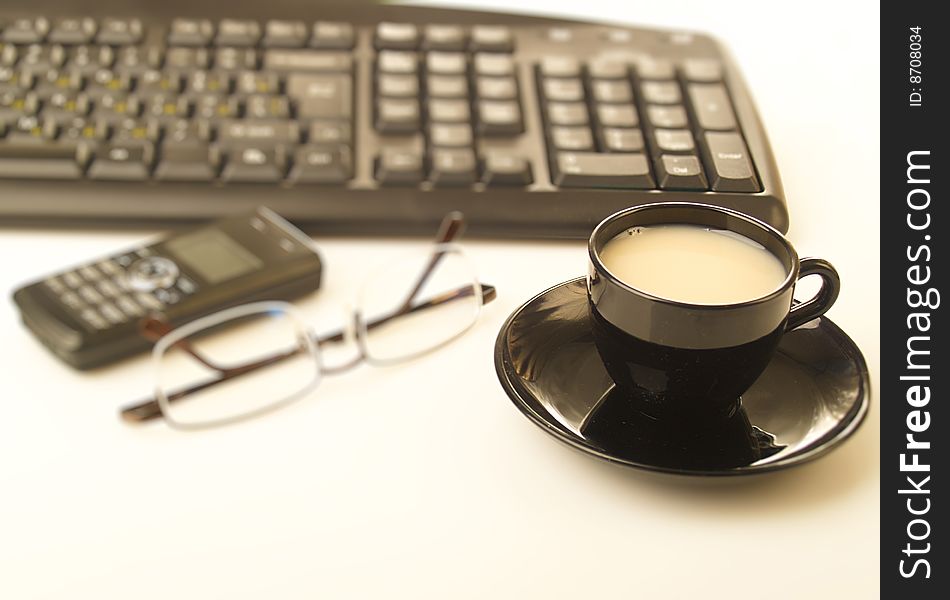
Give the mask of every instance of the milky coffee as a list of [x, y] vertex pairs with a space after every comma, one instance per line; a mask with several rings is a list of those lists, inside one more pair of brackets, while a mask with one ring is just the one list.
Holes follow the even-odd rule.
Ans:
[[738, 303], [763, 297], [778, 289], [789, 273], [776, 256], [754, 241], [734, 232], [693, 225], [656, 225], [631, 228], [622, 232], [607, 243], [600, 253], [601, 260], [609, 272], [629, 286], [657, 297], [693, 304], [712, 305]]

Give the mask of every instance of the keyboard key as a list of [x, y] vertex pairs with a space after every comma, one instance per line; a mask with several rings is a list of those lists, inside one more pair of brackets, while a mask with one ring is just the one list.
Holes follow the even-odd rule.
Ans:
[[171, 95], [155, 95], [148, 99], [144, 106], [144, 116], [149, 117], [166, 120], [176, 120], [186, 118], [190, 116], [191, 108], [191, 104], [188, 98]]
[[310, 143], [320, 145], [348, 145], [351, 141], [351, 128], [349, 122], [345, 122], [325, 120], [319, 120], [310, 122], [307, 136]]
[[436, 186], [448, 186], [471, 185], [476, 179], [476, 161], [472, 149], [437, 149], [432, 152], [430, 179]]
[[182, 90], [183, 84], [183, 79], [180, 73], [157, 70], [149, 70], [144, 72], [138, 80], [136, 87], [136, 95], [141, 96], [148, 96], [158, 94], [177, 94]]
[[551, 129], [551, 139], [554, 147], [559, 150], [593, 150], [593, 139], [590, 129], [586, 127], [555, 127]]
[[424, 37], [424, 48], [432, 50], [449, 50], [460, 51], [465, 50], [467, 42], [467, 36], [465, 31], [461, 26], [447, 25], [429, 25], [425, 28]]
[[468, 95], [468, 84], [465, 77], [457, 76], [431, 76], [427, 78], [427, 87], [428, 95], [434, 98], [466, 98]]
[[517, 102], [509, 101], [483, 101], [478, 101], [479, 132], [483, 135], [512, 135], [521, 133], [523, 129], [520, 108]]
[[290, 74], [286, 80], [286, 93], [294, 105], [298, 119], [335, 119], [350, 120], [353, 111], [352, 78], [347, 75], [315, 74]]
[[691, 104], [699, 126], [704, 129], [717, 130], [731, 130], [738, 126], [725, 87], [721, 84], [690, 84], [687, 89]]
[[428, 105], [429, 115], [429, 119], [434, 122], [448, 122], [452, 123], [467, 122], [470, 120], [470, 112], [469, 103], [464, 100], [431, 100]]
[[399, 185], [414, 184], [422, 181], [422, 171], [423, 159], [420, 153], [410, 150], [399, 148], [384, 148], [377, 159], [376, 172], [376, 178], [384, 185]]
[[376, 129], [382, 133], [410, 133], [419, 130], [421, 119], [418, 99], [394, 99], [382, 98], [377, 102]]
[[195, 118], [204, 119], [229, 118], [235, 118], [240, 116], [240, 105], [239, 101], [236, 97], [213, 94], [200, 94], [192, 98]]
[[592, 80], [592, 94], [595, 101], [603, 103], [630, 103], [633, 99], [632, 90], [629, 82], [621, 80], [617, 81], [607, 80]]
[[164, 64], [166, 68], [182, 72], [189, 72], [195, 70], [203, 70], [208, 68], [210, 64], [210, 54], [207, 48], [174, 47], [170, 48], [166, 51]]
[[46, 19], [41, 17], [36, 19], [26, 18], [21, 18], [13, 20], [2, 30], [3, 40], [12, 44], [35, 44], [43, 41], [50, 29], [50, 22]]
[[414, 49], [418, 47], [420, 38], [418, 29], [415, 24], [403, 23], [382, 22], [377, 25], [375, 35], [375, 47], [380, 50], [385, 49]]
[[76, 117], [81, 117], [87, 115], [91, 107], [90, 99], [84, 94], [73, 92], [57, 92], [50, 95], [44, 104], [43, 114], [43, 118], [51, 121], [64, 122]]
[[477, 75], [500, 76], [510, 76], [514, 74], [514, 63], [513, 59], [510, 55], [504, 54], [479, 53], [474, 55], [474, 70]]
[[114, 68], [119, 71], [137, 76], [146, 71], [152, 69], [157, 69], [162, 66], [164, 49], [156, 46], [127, 46], [119, 49]]
[[188, 91], [199, 94], [207, 93], [216, 94], [229, 94], [232, 88], [233, 82], [232, 74], [219, 72], [196, 71], [189, 76], [187, 86]]
[[516, 80], [512, 77], [479, 77], [476, 81], [476, 91], [479, 98], [489, 100], [512, 100], [517, 98], [518, 87]]
[[39, 108], [39, 100], [37, 96], [23, 91], [0, 93], [0, 120], [8, 121], [12, 121], [24, 115], [35, 115]]
[[276, 94], [279, 90], [279, 77], [274, 73], [270, 72], [248, 71], [242, 71], [236, 75], [234, 82], [237, 93], [244, 94]]
[[[0, 66], [0, 94], [18, 92], [32, 87], [34, 78], [33, 74], [23, 74], [8, 67]], [[28, 75], [29, 79], [28, 85], [21, 85], [21, 79], [24, 75]], [[12, 48], [16, 48], [13, 46], [6, 46]]]
[[149, 143], [133, 144], [114, 144], [100, 152], [95, 152], [95, 157], [89, 168], [89, 177], [93, 179], [116, 180], [143, 180], [148, 179], [154, 157], [153, 145]]
[[597, 106], [596, 114], [601, 125], [607, 127], [636, 127], [639, 121], [637, 111], [633, 105], [616, 105], [602, 104]]
[[30, 73], [38, 75], [42, 75], [48, 70], [60, 67], [64, 62], [66, 57], [64, 49], [59, 46], [48, 46], [36, 44], [21, 49], [18, 67], [23, 73]]
[[429, 129], [429, 136], [432, 145], [442, 147], [467, 147], [471, 146], [473, 142], [472, 131], [470, 126], [466, 124], [462, 125], [456, 124], [440, 124], [436, 123], [431, 125]]
[[83, 141], [95, 142], [105, 139], [110, 133], [109, 129], [101, 130], [98, 128], [93, 120], [84, 118], [78, 118], [68, 119], [60, 124], [59, 140], [67, 140], [76, 142]]
[[49, 71], [45, 74], [36, 78], [34, 91], [42, 96], [51, 95], [64, 92], [71, 93], [77, 92], [83, 88], [85, 84], [85, 79], [81, 73], [74, 71], [53, 69]]
[[704, 161], [712, 183], [712, 190], [717, 191], [740, 192], [755, 192], [760, 190], [748, 152], [742, 137], [737, 133], [708, 132], [704, 134], [702, 146]]
[[641, 152], [644, 148], [644, 139], [642, 133], [639, 129], [621, 128], [604, 128], [601, 133], [602, 144], [605, 150], [611, 152]]
[[552, 102], [547, 105], [547, 116], [551, 124], [556, 125], [583, 125], [588, 123], [588, 112], [586, 104], [579, 102]]
[[179, 18], [173, 20], [171, 23], [168, 36], [168, 43], [171, 45], [184, 46], [206, 46], [210, 44], [214, 36], [214, 26], [211, 21], [204, 19], [185, 19]]
[[621, 61], [600, 58], [592, 60], [588, 66], [588, 72], [591, 78], [598, 79], [627, 79], [629, 72], [628, 65]]
[[246, 20], [224, 19], [219, 22], [215, 43], [220, 46], [235, 46], [240, 47], [256, 45], [261, 37], [261, 30], [260, 26], [256, 21]]
[[214, 66], [215, 70], [232, 71], [249, 69], [253, 70], [257, 68], [258, 60], [258, 55], [256, 50], [252, 48], [235, 48], [219, 48], [215, 51], [214, 62]]
[[544, 77], [555, 78], [576, 78], [581, 76], [581, 67], [579, 62], [575, 57], [561, 56], [547, 56], [542, 59], [540, 65], [540, 72]]
[[351, 151], [347, 146], [303, 146], [296, 151], [294, 157], [294, 165], [289, 175], [289, 180], [298, 183], [339, 183], [352, 179], [352, 164]]
[[282, 147], [249, 146], [232, 150], [227, 155], [224, 169], [221, 176], [222, 180], [226, 182], [270, 182], [282, 179], [286, 170], [286, 163], [285, 154]]
[[689, 130], [682, 129], [678, 130], [664, 129], [656, 129], [653, 133], [655, 142], [658, 149], [663, 152], [692, 152], [695, 148], [694, 142], [692, 134]]
[[312, 34], [310, 41], [310, 46], [323, 49], [336, 49], [347, 50], [352, 49], [355, 43], [355, 35], [353, 27], [350, 23], [333, 22], [325, 21], [318, 21], [313, 25]]
[[557, 154], [553, 178], [555, 184], [564, 187], [626, 188], [637, 189], [650, 189], [655, 187], [647, 159], [644, 154], [607, 154], [568, 152], [562, 152]]
[[275, 20], [269, 20], [265, 25], [265, 29], [263, 43], [264, 47], [281, 48], [298, 48], [304, 46], [308, 39], [309, 33], [307, 25], [301, 21]]
[[249, 95], [245, 100], [244, 116], [249, 119], [288, 119], [290, 116], [290, 104], [287, 97], [262, 94]]
[[264, 52], [263, 68], [267, 70], [282, 71], [311, 71], [344, 73], [352, 71], [352, 58], [349, 53], [321, 51], [317, 50], [293, 50], [271, 49]]
[[100, 69], [111, 67], [114, 62], [115, 54], [111, 47], [107, 46], [94, 47], [92, 46], [79, 46], [68, 49], [67, 58], [64, 67], [67, 71], [80, 73], [85, 76], [91, 75]]
[[97, 42], [101, 44], [106, 44], [114, 46], [137, 44], [141, 39], [143, 34], [143, 27], [142, 22], [138, 19], [127, 19], [107, 18], [102, 20], [97, 37]]
[[379, 52], [377, 59], [377, 64], [378, 70], [382, 73], [407, 74], [416, 74], [418, 69], [418, 59], [416, 54], [412, 52], [393, 51], [388, 50]]
[[111, 143], [121, 145], [127, 144], [132, 145], [141, 145], [147, 142], [156, 142], [160, 137], [159, 121], [155, 118], [148, 121], [137, 119], [124, 119], [115, 123], [112, 127]]
[[490, 150], [484, 155], [482, 181], [491, 186], [524, 186], [533, 182], [530, 164], [524, 157], [504, 151]]
[[675, 69], [673, 63], [667, 60], [645, 57], [637, 61], [636, 71], [639, 77], [646, 80], [672, 80], [675, 76]]
[[82, 176], [84, 160], [78, 151], [81, 146], [75, 141], [44, 141], [24, 143], [7, 139], [0, 139], [0, 178], [49, 179], [76, 179]]
[[377, 84], [377, 91], [380, 96], [404, 98], [407, 97], [415, 97], [419, 95], [419, 81], [417, 76], [413, 75], [403, 75], [381, 74], [378, 79]]
[[91, 42], [95, 35], [97, 30], [97, 23], [92, 18], [70, 18], [68, 19], [61, 19], [56, 22], [49, 33], [48, 38], [50, 43], [75, 45], [84, 44]]
[[205, 142], [191, 140], [179, 142], [175, 141], [166, 141], [162, 147], [162, 155], [154, 174], [157, 180], [176, 181], [212, 181], [217, 174], [221, 156]]
[[434, 51], [428, 53], [426, 57], [426, 68], [428, 73], [444, 75], [465, 75], [467, 68], [466, 54], [451, 52]]
[[544, 79], [542, 86], [543, 94], [546, 99], [550, 101], [564, 102], [583, 101], [585, 95], [583, 85], [579, 79]]
[[270, 148], [280, 145], [296, 145], [300, 140], [300, 125], [296, 122], [276, 119], [256, 120], [229, 119], [221, 121], [217, 128], [217, 140], [225, 148], [248, 146], [258, 148]]
[[687, 127], [688, 123], [687, 115], [685, 110], [681, 105], [671, 106], [662, 106], [652, 105], [647, 107], [647, 113], [649, 121], [653, 126], [663, 128], [682, 128]]
[[690, 82], [709, 83], [721, 81], [722, 77], [722, 65], [718, 60], [712, 59], [688, 59], [683, 62], [681, 70], [685, 79]]
[[657, 178], [661, 189], [691, 190], [708, 190], [708, 185], [698, 158], [693, 155], [662, 155], [656, 162]]
[[646, 81], [641, 84], [641, 92], [645, 101], [652, 104], [677, 104], [681, 102], [682, 98], [679, 86], [676, 82], [672, 81], [668, 82]]
[[502, 26], [492, 26], [485, 25], [473, 27], [471, 33], [471, 46], [473, 51], [504, 52], [512, 52], [514, 49], [514, 41], [512, 33], [508, 27]]

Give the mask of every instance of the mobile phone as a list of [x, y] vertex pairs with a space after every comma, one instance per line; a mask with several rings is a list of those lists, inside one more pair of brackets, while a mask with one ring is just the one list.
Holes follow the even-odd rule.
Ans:
[[311, 238], [266, 207], [254, 211], [168, 236], [146, 246], [136, 247], [56, 273], [16, 290], [13, 297], [27, 328], [60, 359], [81, 370], [97, 367], [150, 348], [153, 342], [141, 334], [140, 325], [144, 317], [158, 313], [173, 326], [231, 306], [261, 300], [287, 300], [319, 289], [322, 269], [321, 259]]

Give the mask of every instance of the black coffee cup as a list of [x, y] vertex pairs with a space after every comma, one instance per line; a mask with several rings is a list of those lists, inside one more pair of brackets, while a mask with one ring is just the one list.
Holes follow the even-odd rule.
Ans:
[[[836, 300], [840, 285], [838, 274], [829, 262], [813, 258], [800, 259], [784, 235], [765, 223], [729, 209], [696, 203], [660, 203], [632, 207], [609, 216], [594, 229], [589, 242], [589, 272], [587, 285], [594, 341], [606, 368], [618, 388], [628, 396], [638, 410], [656, 418], [712, 418], [734, 411], [741, 395], [754, 383], [769, 363], [783, 334], [824, 314]], [[616, 277], [601, 261], [601, 250], [617, 235], [633, 227], [653, 225], [693, 225], [737, 233], [761, 245], [783, 263], [787, 275], [779, 287], [766, 295], [731, 304], [695, 304], [651, 295]], [[820, 275], [823, 285], [812, 299], [792, 306], [795, 282], [808, 275]]]

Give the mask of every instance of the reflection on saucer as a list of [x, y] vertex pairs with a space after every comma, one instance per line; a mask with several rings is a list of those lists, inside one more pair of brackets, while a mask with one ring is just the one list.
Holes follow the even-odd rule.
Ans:
[[662, 420], [646, 415], [636, 409], [630, 399], [615, 387], [604, 395], [602, 402], [590, 413], [580, 432], [585, 439], [601, 448], [609, 448], [616, 456], [632, 461], [639, 461], [662, 467], [693, 470], [734, 468], [748, 465], [780, 452], [785, 446], [776, 444], [775, 436], [752, 425], [744, 409], [740, 405], [730, 414], [712, 420], [692, 421]]
[[501, 384], [517, 408], [544, 431], [572, 447], [599, 458], [637, 468], [692, 475], [736, 475], [757, 473], [796, 465], [821, 455], [851, 435], [861, 423], [869, 405], [869, 378], [863, 356], [847, 335], [825, 317], [785, 335], [768, 369], [743, 396], [740, 407], [720, 423], [697, 426], [654, 419], [639, 412], [618, 392], [600, 360], [590, 329], [585, 280], [580, 277], [546, 290], [515, 311], [499, 332], [495, 350], [495, 366]]

